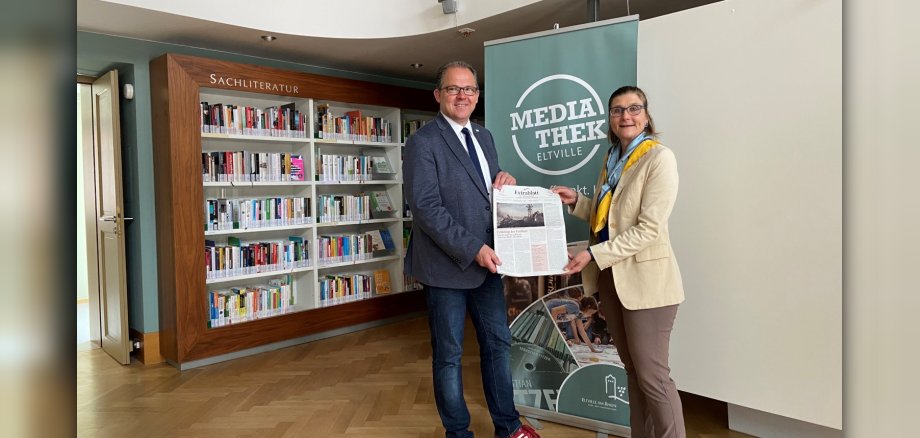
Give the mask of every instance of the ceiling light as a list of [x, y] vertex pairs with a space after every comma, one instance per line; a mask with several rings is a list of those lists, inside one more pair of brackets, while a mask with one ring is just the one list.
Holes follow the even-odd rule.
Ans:
[[267, 42], [271, 42], [277, 39], [277, 37], [270, 35], [263, 35], [262, 34], [261, 39]]
[[458, 29], [458, 33], [462, 35], [464, 37], [469, 37], [474, 31], [475, 33], [475, 29], [468, 27], [465, 27]]
[[410, 66], [414, 69], [418, 69], [422, 67], [424, 65], [420, 63], [411, 63]]

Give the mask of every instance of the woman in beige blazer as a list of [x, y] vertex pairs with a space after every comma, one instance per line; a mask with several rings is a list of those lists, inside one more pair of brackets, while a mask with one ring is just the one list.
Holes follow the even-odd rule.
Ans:
[[668, 364], [669, 341], [678, 306], [684, 299], [681, 277], [669, 240], [668, 219], [674, 205], [678, 189], [678, 175], [673, 152], [658, 142], [645, 93], [637, 87], [627, 86], [616, 90], [609, 99], [609, 136], [612, 146], [595, 188], [596, 197], [588, 198], [567, 187], [552, 187], [572, 214], [588, 221], [591, 230], [588, 249], [574, 256], [566, 268], [571, 273], [582, 271], [587, 290], [597, 289], [610, 334], [627, 371], [631, 418], [632, 437], [685, 437], [682, 407]]

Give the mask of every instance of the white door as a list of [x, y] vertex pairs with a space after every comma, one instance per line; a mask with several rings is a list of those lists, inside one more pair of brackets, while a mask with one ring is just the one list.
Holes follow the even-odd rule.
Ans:
[[122, 186], [118, 83], [117, 70], [112, 70], [93, 82], [94, 147], [96, 159], [97, 231], [99, 258], [99, 275], [101, 331], [102, 349], [122, 364], [130, 364], [130, 339], [128, 331], [125, 259], [124, 214], [122, 192]]

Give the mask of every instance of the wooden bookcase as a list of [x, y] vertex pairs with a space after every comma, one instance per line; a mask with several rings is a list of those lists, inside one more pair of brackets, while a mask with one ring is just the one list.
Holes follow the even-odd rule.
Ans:
[[[229, 357], [243, 351], [287, 341], [307, 340], [425, 309], [423, 294], [405, 282], [402, 266], [404, 229], [410, 226], [411, 219], [403, 218], [401, 114], [434, 114], [435, 103], [430, 91], [166, 53], [150, 62], [154, 153], [159, 293], [160, 349], [165, 360], [181, 369]], [[310, 266], [207, 279], [205, 240], [216, 241], [234, 236], [246, 241], [283, 241], [293, 235], [309, 241]], [[206, 231], [206, 199], [246, 199], [268, 197], [309, 197], [313, 223], [242, 230]], [[264, 108], [292, 104], [307, 117], [304, 138], [276, 137], [202, 132], [201, 107], [202, 101]], [[202, 153], [218, 151], [238, 151], [297, 154], [303, 157], [306, 182], [204, 182], [202, 174]], [[225, 287], [250, 286], [278, 278], [289, 278], [295, 304], [283, 314], [212, 328], [211, 291]], [[323, 234], [360, 233], [383, 228], [389, 230], [396, 244], [395, 253], [365, 260], [319, 265], [317, 241]], [[397, 211], [393, 217], [344, 222], [317, 223], [317, 198], [325, 194], [363, 194], [370, 190], [387, 192]], [[317, 139], [317, 107], [326, 105], [338, 114], [355, 109], [391, 122], [391, 141]], [[320, 153], [385, 156], [394, 173], [383, 179], [368, 181], [316, 181], [316, 165]], [[327, 275], [361, 273], [373, 276], [374, 271], [388, 271], [391, 285], [391, 293], [334, 304], [320, 300], [319, 281]]]

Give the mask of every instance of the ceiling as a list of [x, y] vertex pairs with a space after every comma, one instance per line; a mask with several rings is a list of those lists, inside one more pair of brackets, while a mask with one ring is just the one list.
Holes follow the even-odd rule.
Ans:
[[[269, 31], [236, 26], [97, 0], [77, 0], [77, 30], [169, 43], [287, 61], [310, 65], [432, 83], [439, 65], [455, 59], [466, 60], [479, 69], [481, 82], [484, 60], [483, 42], [552, 29], [555, 24], [565, 27], [588, 22], [588, 0], [544, 0], [507, 12], [457, 26], [476, 29], [466, 37], [455, 28], [425, 34], [390, 38], [354, 39], [275, 34], [279, 39], [269, 43], [259, 38]], [[644, 20], [715, 2], [719, 0], [632, 0], [627, 11], [627, 0], [599, 0], [599, 21], [637, 14]], [[420, 68], [410, 67], [414, 63], [423, 64]]]

